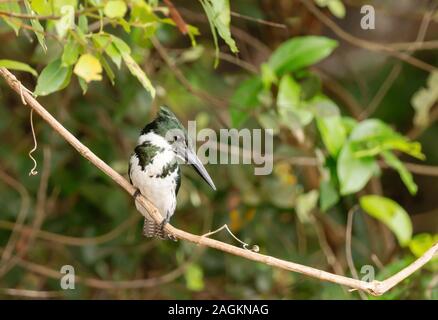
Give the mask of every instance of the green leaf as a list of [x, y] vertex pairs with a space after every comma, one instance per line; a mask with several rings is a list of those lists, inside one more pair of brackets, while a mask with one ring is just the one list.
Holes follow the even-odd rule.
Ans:
[[341, 116], [331, 116], [329, 117], [317, 117], [317, 126], [323, 142], [330, 154], [335, 158], [338, 156], [339, 152], [342, 148], [346, 140], [346, 131], [343, 125]]
[[229, 0], [200, 0], [208, 19], [212, 33], [215, 45], [216, 50], [216, 54], [215, 67], [218, 62], [219, 47], [218, 49], [217, 33], [227, 44], [230, 48], [233, 53], [237, 53], [238, 49], [234, 40], [231, 35], [230, 26], [230, 9]]
[[336, 204], [339, 200], [339, 195], [337, 190], [330, 181], [331, 180], [325, 180], [320, 182], [320, 207], [323, 212], [327, 211], [329, 209]]
[[365, 157], [378, 155], [385, 150], [398, 150], [408, 154], [419, 159], [424, 159], [425, 157], [421, 150], [421, 144], [417, 142], [411, 142], [405, 137], [396, 132], [381, 120], [375, 119], [368, 119], [358, 124], [353, 130], [350, 136], [350, 139], [353, 143], [355, 151], [355, 156], [360, 157]]
[[428, 125], [430, 120], [429, 117], [429, 113], [432, 108], [438, 100], [438, 72], [430, 72], [427, 82], [427, 87], [419, 90], [414, 94], [411, 100], [412, 105], [415, 110], [414, 124], [420, 127], [424, 127]]
[[194, 291], [202, 291], [204, 288], [204, 277], [203, 272], [200, 266], [196, 264], [192, 263], [187, 268], [184, 275], [185, 275], [186, 285], [189, 290]]
[[[15, 13], [20, 14], [21, 12], [21, 8], [18, 2], [11, 1], [9, 2], [0, 2], [0, 11], [5, 11], [11, 13]], [[15, 31], [16, 35], [18, 35], [22, 22], [19, 18], [9, 17], [5, 16], [1, 16], [1, 17], [9, 27], [10, 27]]]
[[129, 53], [125, 52], [121, 52], [123, 61], [128, 68], [132, 75], [134, 75], [140, 82], [147, 91], [151, 94], [152, 98], [156, 97], [155, 96], [155, 89], [147, 76], [144, 72], [130, 55]]
[[102, 80], [102, 67], [99, 60], [94, 56], [90, 54], [83, 54], [79, 59], [76, 64], [74, 68], [74, 73], [78, 76], [82, 78], [88, 83], [92, 81], [98, 81]]
[[83, 95], [85, 95], [88, 89], [88, 85], [86, 81], [82, 78], [81, 77], [77, 77], [78, 81], [82, 91]]
[[102, 66], [106, 73], [112, 84], [113, 85], [114, 85], [115, 75], [113, 71], [107, 61], [102, 55], [98, 55], [99, 59], [100, 63], [101, 61]]
[[236, 90], [230, 100], [230, 114], [233, 127], [240, 127], [250, 115], [249, 112], [250, 110], [255, 108], [260, 105], [258, 98], [259, 93], [262, 91], [263, 87], [262, 83], [259, 77], [254, 76], [242, 82]]
[[337, 47], [338, 43], [334, 40], [328, 38], [317, 36], [304, 36], [294, 38], [285, 42], [277, 48], [268, 61], [268, 65], [275, 71], [278, 76], [280, 76], [286, 73], [295, 71], [299, 69], [307, 67], [316, 63], [327, 57]]
[[415, 182], [414, 182], [412, 174], [408, 171], [404, 164], [390, 151], [384, 151], [383, 150], [382, 155], [385, 161], [388, 165], [396, 170], [399, 174], [401, 179], [411, 194], [414, 195], [417, 193], [418, 188]]
[[341, 195], [347, 195], [361, 190], [366, 184], [375, 172], [379, 170], [376, 160], [372, 157], [363, 157], [359, 158], [354, 156], [351, 143], [346, 142], [340, 152], [337, 163], [337, 173], [339, 181]]
[[237, 53], [239, 51], [234, 41], [231, 36], [230, 27], [230, 23], [231, 19], [230, 14], [230, 5], [229, 0], [213, 0], [211, 2], [213, 10], [214, 16], [214, 24], [218, 32], [221, 37], [227, 44], [230, 48], [233, 53]]
[[[45, 52], [47, 52], [47, 47], [45, 42], [44, 29], [38, 19], [30, 19], [31, 24], [34, 30], [34, 32], [36, 36], [39, 43]], [[24, 3], [25, 3], [26, 11], [28, 14], [35, 15], [35, 14], [30, 5], [28, 0], [25, 0]]]
[[383, 197], [375, 195], [368, 195], [360, 197], [360, 205], [365, 212], [385, 224], [396, 236], [400, 245], [405, 246], [409, 244], [412, 236], [412, 224], [409, 216], [403, 208], [393, 200]]
[[344, 18], [346, 13], [346, 10], [344, 5], [341, 0], [332, 0], [327, 3], [328, 8], [333, 15], [338, 18]]
[[69, 6], [73, 7], [74, 10], [76, 10], [78, 6], [78, 0], [50, 0], [52, 8], [53, 8], [53, 13], [56, 15], [62, 15], [62, 8], [65, 6]]
[[291, 121], [291, 117], [296, 117], [301, 125], [304, 126], [308, 124], [312, 121], [313, 117], [313, 113], [309, 110], [307, 110], [306, 105], [301, 103], [301, 87], [299, 83], [294, 80], [292, 76], [288, 75], [284, 75], [280, 81], [277, 99], [277, 106], [283, 122], [287, 124]]
[[63, 66], [69, 66], [75, 64], [77, 60], [79, 55], [79, 51], [80, 47], [78, 43], [72, 39], [70, 39], [64, 47], [62, 58], [61, 58]]
[[126, 14], [127, 8], [126, 4], [124, 1], [118, 0], [112, 0], [107, 2], [104, 8], [104, 13], [107, 17], [112, 18], [122, 18]]
[[52, 13], [52, 7], [50, 2], [48, 1], [50, 0], [31, 0], [31, 2], [30, 4], [33, 11], [34, 11], [39, 15], [51, 15]]
[[[438, 242], [438, 234], [433, 235], [431, 234], [426, 233], [422, 233], [414, 236], [409, 243], [409, 248], [412, 253], [418, 258], [422, 256], [425, 252]], [[438, 261], [438, 256], [437, 256], [432, 259]]]
[[155, 22], [159, 20], [157, 16], [154, 13], [150, 5], [145, 2], [146, 1], [138, 0], [134, 0], [132, 3], [131, 11], [130, 16], [130, 21], [133, 22], [142, 23], [147, 24], [145, 23]]
[[265, 63], [264, 62], [261, 66], [261, 78], [265, 89], [270, 89], [272, 84], [276, 84], [278, 83], [278, 79], [276, 75], [272, 69]]
[[74, 25], [75, 10], [73, 6], [69, 5], [65, 5], [61, 7], [60, 11], [61, 17], [55, 24], [56, 30], [60, 38], [64, 38], [68, 31], [74, 28], [75, 23]]
[[78, 19], [78, 26], [79, 30], [81, 30], [84, 34], [88, 33], [88, 20], [86, 15], [80, 15]]
[[[113, 40], [113, 38], [107, 35], [96, 34], [92, 36], [96, 47], [104, 51], [111, 59], [116, 65], [119, 70], [121, 65], [122, 60], [122, 56], [119, 50], [116, 46]], [[122, 48], [126, 50], [125, 46]], [[130, 51], [129, 48], [128, 46], [128, 51]]]
[[328, 8], [333, 15], [338, 18], [344, 18], [346, 10], [344, 5], [342, 1], [340, 0], [315, 0], [315, 3], [319, 6], [323, 8], [328, 7]]
[[31, 67], [27, 64], [13, 60], [4, 59], [0, 59], [0, 67], [4, 67], [8, 69], [23, 71], [31, 73], [32, 75], [36, 76], [38, 75], [36, 71]]
[[125, 54], [130, 54], [131, 52], [131, 50], [129, 46], [121, 39], [115, 36], [111, 35], [112, 42], [113, 42], [118, 51], [122, 54], [127, 53]]
[[301, 194], [297, 197], [296, 204], [296, 212], [298, 217], [302, 223], [306, 223], [310, 222], [310, 214], [312, 210], [316, 207], [318, 200], [319, 194], [318, 190], [312, 190], [307, 193]]
[[61, 90], [67, 86], [70, 81], [72, 71], [72, 67], [66, 67], [62, 66], [61, 59], [57, 59], [48, 64], [43, 70], [38, 78], [37, 83], [35, 90], [35, 95], [45, 96], [54, 92]]

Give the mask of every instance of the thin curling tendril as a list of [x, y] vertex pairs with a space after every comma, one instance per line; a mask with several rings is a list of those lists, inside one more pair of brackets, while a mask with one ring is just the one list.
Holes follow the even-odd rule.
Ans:
[[29, 176], [33, 175], [34, 176], [38, 174], [38, 171], [36, 170], [37, 166], [37, 162], [35, 158], [32, 155], [33, 152], [35, 152], [38, 146], [36, 137], [34, 129], [33, 120], [33, 109], [31, 109], [30, 114], [30, 121], [32, 134], [34, 143], [34, 147], [30, 150], [28, 154], [29, 156], [32, 160], [34, 164], [33, 168], [30, 170], [29, 175]]

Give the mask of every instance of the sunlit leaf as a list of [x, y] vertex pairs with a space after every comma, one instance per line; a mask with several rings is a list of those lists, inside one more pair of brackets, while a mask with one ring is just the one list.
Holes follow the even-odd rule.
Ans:
[[421, 145], [417, 142], [412, 142], [407, 138], [396, 132], [381, 120], [375, 119], [368, 119], [358, 124], [352, 131], [349, 139], [353, 143], [355, 151], [355, 156], [360, 157], [365, 157], [378, 155], [380, 153], [385, 150], [398, 150], [408, 154], [419, 159], [424, 159], [424, 155], [421, 151]]
[[83, 34], [88, 33], [88, 20], [86, 15], [80, 15], [78, 19], [78, 27], [82, 32]]
[[306, 105], [301, 103], [301, 87], [299, 83], [294, 80], [292, 76], [288, 75], [284, 75], [280, 81], [277, 99], [277, 106], [283, 122], [287, 124], [291, 122], [291, 116], [298, 118], [299, 123], [303, 126], [307, 125], [312, 121], [313, 117], [313, 113], [309, 110], [307, 110]]
[[151, 6], [147, 3], [144, 1], [138, 0], [134, 0], [133, 2], [132, 0], [132, 5], [130, 15], [130, 21], [133, 22], [144, 23], [148, 23], [158, 21], [158, 18], [154, 13]]
[[155, 96], [155, 89], [147, 76], [144, 72], [131, 56], [130, 54], [125, 52], [121, 52], [123, 60], [126, 65], [131, 73], [133, 75], [137, 78], [146, 90], [151, 94], [152, 98], [156, 97]]
[[362, 189], [373, 175], [374, 173], [378, 172], [378, 166], [376, 160], [372, 157], [360, 157], [362, 158], [355, 157], [350, 143], [345, 143], [340, 152], [337, 162], [337, 173], [339, 181], [341, 195], [347, 195], [358, 191]]
[[216, 52], [216, 60], [215, 64], [217, 65], [217, 59], [219, 51], [217, 39], [217, 33], [227, 44], [230, 48], [232, 52], [237, 53], [238, 49], [234, 40], [231, 35], [230, 26], [230, 7], [229, 0], [200, 0], [209, 21], [211, 29], [215, 44]]
[[18, 61], [5, 59], [0, 59], [0, 67], [4, 67], [8, 69], [23, 71], [28, 72], [35, 76], [37, 76], [38, 75], [36, 71], [31, 67], [29, 65]]
[[341, 0], [332, 0], [328, 2], [327, 6], [330, 11], [335, 17], [340, 18], [344, 18], [346, 13], [346, 9], [344, 5]]
[[57, 33], [58, 33], [59, 37], [64, 38], [68, 31], [74, 28], [74, 17], [75, 11], [73, 6], [69, 5], [64, 5], [60, 10], [61, 18], [57, 21], [55, 25]]
[[[44, 28], [43, 27], [38, 19], [30, 19], [31, 24], [34, 30], [35, 36], [36, 36], [39, 43], [45, 52], [47, 51], [47, 46], [45, 42]], [[30, 4], [28, 0], [24, 0], [26, 11], [26, 12], [31, 15], [35, 15], [35, 13], [32, 9]]]
[[131, 50], [129, 46], [121, 39], [113, 35], [111, 35], [111, 38], [115, 46], [119, 51], [122, 54], [126, 53], [129, 54], [131, 53]]
[[338, 45], [336, 41], [328, 38], [317, 36], [305, 36], [294, 38], [285, 42], [276, 49], [267, 62], [270, 67], [280, 76], [288, 72], [292, 72], [302, 68], [307, 67], [316, 63], [327, 57]]
[[186, 285], [189, 290], [194, 291], [202, 291], [204, 288], [204, 278], [203, 271], [199, 265], [192, 263], [187, 268], [184, 274], [185, 275]]
[[[421, 234], [416, 234], [411, 240], [409, 243], [409, 248], [412, 253], [418, 258], [420, 257], [429, 249], [434, 245], [438, 243], [438, 234], [432, 235], [433, 234], [423, 233], [419, 233]], [[438, 261], [438, 256], [437, 256], [433, 258], [434, 260]]]
[[53, 11], [55, 15], [63, 15], [62, 10], [63, 7], [65, 6], [69, 6], [73, 7], [74, 10], [76, 10], [78, 6], [78, 0], [50, 0], [50, 3], [54, 11]]
[[[122, 60], [122, 56], [119, 50], [116, 46], [114, 41], [112, 37], [105, 35], [95, 34], [97, 35], [93, 35], [93, 40], [95, 43], [96, 47], [97, 47], [105, 52], [111, 59], [116, 65], [119, 69], [120, 68]], [[130, 51], [128, 46], [128, 52]]]
[[105, 5], [104, 9], [104, 13], [107, 17], [112, 18], [122, 18], [126, 14], [127, 8], [126, 4], [124, 1], [118, 0], [109, 0]]
[[67, 66], [75, 64], [78, 58], [79, 54], [79, 48], [80, 50], [79, 44], [75, 41], [70, 39], [64, 47], [64, 50], [62, 56], [62, 62], [63, 66]]
[[332, 116], [328, 117], [318, 117], [316, 123], [323, 142], [330, 154], [334, 157], [336, 157], [343, 146], [346, 140], [346, 132], [345, 128], [342, 123], [342, 120], [340, 116]]
[[62, 66], [61, 59], [57, 59], [48, 64], [43, 70], [38, 78], [34, 94], [42, 96], [47, 95], [57, 91], [61, 90], [67, 86], [70, 81], [72, 71], [72, 67], [66, 67]]
[[74, 73], [78, 76], [82, 78], [88, 83], [92, 81], [98, 81], [102, 80], [102, 67], [100, 61], [94, 56], [90, 54], [83, 54], [78, 60], [74, 68]]
[[360, 197], [360, 205], [365, 212], [385, 224], [395, 235], [401, 246], [405, 246], [409, 244], [412, 236], [412, 225], [410, 217], [402, 207], [393, 200], [381, 196], [373, 195], [368, 195]]
[[31, 0], [30, 3], [32, 10], [36, 12], [37, 14], [42, 15], [51, 15], [52, 13], [52, 6], [49, 0]]

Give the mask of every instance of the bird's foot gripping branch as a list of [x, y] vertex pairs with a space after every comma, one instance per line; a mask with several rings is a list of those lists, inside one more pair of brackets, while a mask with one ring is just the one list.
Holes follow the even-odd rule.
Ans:
[[[428, 263], [438, 252], [438, 242], [428, 250], [418, 259], [411, 264], [394, 275], [383, 281], [375, 281], [368, 282], [331, 273], [307, 266], [287, 261], [241, 248], [203, 236], [195, 235], [176, 228], [167, 223], [164, 228], [166, 232], [180, 239], [204, 246], [214, 248], [218, 250], [250, 260], [268, 265], [274, 267], [306, 275], [322, 281], [328, 281], [354, 289], [363, 291], [373, 295], [382, 295]], [[16, 77], [5, 68], [0, 68], [0, 74], [11, 88], [19, 94], [23, 103], [31, 108], [86, 159], [112, 179], [127, 192], [134, 196], [137, 189], [132, 185], [123, 177], [98, 157], [88, 148], [84, 145], [48, 112], [16, 78]], [[135, 198], [139, 203], [149, 214], [156, 224], [162, 223], [162, 216], [156, 207], [140, 194]]]

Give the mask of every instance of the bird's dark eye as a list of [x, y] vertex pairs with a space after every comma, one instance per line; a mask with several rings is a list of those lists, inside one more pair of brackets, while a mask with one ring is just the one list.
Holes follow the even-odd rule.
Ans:
[[174, 141], [178, 141], [180, 139], [178, 135], [177, 137], [176, 134], [174, 137]]

